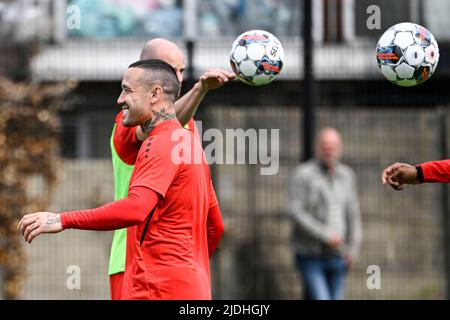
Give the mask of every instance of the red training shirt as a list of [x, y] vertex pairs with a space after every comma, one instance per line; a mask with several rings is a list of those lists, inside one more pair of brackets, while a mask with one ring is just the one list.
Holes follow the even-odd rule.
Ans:
[[[211, 184], [209, 168], [204, 158], [204, 154], [199, 141], [188, 131], [183, 129], [177, 120], [169, 120], [162, 123], [152, 130], [149, 136], [141, 146], [130, 183], [129, 197], [93, 210], [82, 210], [61, 214], [61, 220], [64, 228], [76, 227], [82, 229], [99, 229], [127, 227], [127, 256], [122, 295], [123, 299], [211, 299], [207, 227], [208, 211], [218, 205]], [[201, 163], [180, 162], [173, 150], [179, 150], [180, 141], [188, 141], [178, 154], [187, 155], [193, 151], [195, 157], [200, 152]], [[152, 210], [148, 203], [156, 203], [151, 220], [145, 219], [146, 210]], [[146, 192], [147, 196], [143, 198], [138, 196]], [[173, 138], [174, 133], [178, 137], [178, 141]]]
[[[120, 111], [115, 118], [116, 127], [113, 139], [115, 149], [119, 157], [126, 163], [130, 165], [134, 165], [142, 142], [137, 139], [136, 134], [136, 127], [125, 127], [122, 121], [123, 115], [123, 111]], [[215, 251], [219, 243], [224, 230], [223, 222], [220, 210], [211, 179], [210, 183], [213, 196], [212, 203], [217, 203], [217, 205], [210, 208], [208, 215], [207, 225], [208, 237], [208, 248], [209, 256], [211, 257]], [[187, 129], [194, 133], [194, 136], [201, 141], [200, 134], [193, 118], [191, 118], [187, 124]], [[145, 199], [146, 195], [140, 193], [136, 196]]]

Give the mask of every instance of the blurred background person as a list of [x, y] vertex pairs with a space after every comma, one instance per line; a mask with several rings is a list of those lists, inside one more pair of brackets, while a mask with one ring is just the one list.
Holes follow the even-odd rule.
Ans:
[[294, 221], [293, 240], [297, 266], [302, 278], [305, 298], [315, 300], [333, 300], [342, 299], [344, 295], [344, 281], [347, 273], [357, 255], [361, 240], [361, 224], [359, 204], [354, 171], [349, 167], [340, 162], [342, 151], [342, 139], [340, 133], [332, 128], [324, 128], [319, 133], [315, 142], [315, 158], [299, 165], [293, 172], [288, 191], [289, 197], [288, 201], [290, 212]]

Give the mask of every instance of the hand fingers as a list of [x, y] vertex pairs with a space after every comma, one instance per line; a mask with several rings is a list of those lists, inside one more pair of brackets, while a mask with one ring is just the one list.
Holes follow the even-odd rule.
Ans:
[[388, 182], [387, 180], [389, 176], [391, 176], [394, 172], [398, 172], [398, 170], [405, 164], [401, 163], [398, 163], [398, 162], [389, 166], [383, 170], [381, 177], [382, 183], [385, 184]]
[[209, 77], [219, 77], [225, 81], [231, 80], [235, 78], [236, 76], [235, 74], [222, 69], [210, 69], [203, 75], [207, 75]]
[[24, 217], [22, 217], [18, 224], [17, 228], [19, 231], [20, 232], [22, 224], [23, 224]]
[[36, 220], [34, 216], [30, 217], [29, 217], [22, 219], [21, 224], [19, 229], [21, 234], [24, 235], [25, 229], [30, 225]]
[[402, 182], [397, 180], [398, 171], [395, 174], [388, 177], [387, 180], [388, 183], [393, 189], [398, 190], [403, 190], [403, 184]]
[[30, 226], [31, 224], [35, 222], [34, 218], [27, 218], [29, 219], [25, 219], [22, 224], [20, 229], [20, 233], [23, 235], [24, 235], [26, 228]]
[[389, 186], [395, 190], [401, 190], [403, 188], [402, 185], [397, 182], [390, 182], [388, 181]]
[[33, 214], [27, 214], [23, 216], [18, 225], [18, 229], [21, 230], [22, 224], [23, 226], [24, 221], [34, 216], [34, 212]]
[[234, 80], [232, 79], [236, 78], [236, 74], [234, 73], [226, 72], [225, 75], [226, 76], [228, 80]]
[[38, 228], [36, 229], [29, 234], [28, 239], [24, 239], [30, 244], [31, 244], [32, 240], [41, 233], [41, 228]]
[[386, 168], [382, 173], [381, 179], [383, 184], [389, 183], [388, 182], [388, 178], [391, 176], [395, 169], [396, 168], [390, 167]]
[[392, 176], [388, 176], [387, 179], [388, 184], [392, 186], [395, 185], [399, 185], [399, 182], [395, 180], [392, 179]]
[[232, 77], [236, 75], [232, 72], [227, 71], [227, 70], [216, 68], [210, 68], [212, 69], [208, 69], [207, 73], [208, 72], [215, 74], [222, 74], [228, 77]]
[[403, 188], [403, 185], [399, 184], [397, 185], [391, 185], [391, 186], [393, 189], [398, 191], [403, 190], [404, 186]]
[[381, 178], [382, 184], [385, 185], [387, 183], [388, 171], [387, 172], [388, 168], [386, 168], [382, 173]]
[[403, 178], [403, 170], [401, 169], [399, 169], [388, 177], [392, 181], [396, 182], [400, 184], [404, 184], [405, 182]]
[[220, 84], [224, 84], [224, 83], [228, 82], [228, 78], [225, 76], [221, 74], [217, 74], [212, 76], [213, 78], [217, 78], [216, 79]]
[[228, 81], [229, 79], [225, 76], [222, 74], [212, 73], [206, 72], [202, 77], [202, 79], [203, 81], [214, 78], [220, 82], [222, 84]]
[[209, 78], [205, 76], [200, 79], [201, 82], [206, 85], [206, 88], [210, 89], [208, 90], [215, 89], [221, 87], [226, 84], [229, 80], [225, 78], [226, 79], [223, 79], [219, 77], [209, 77]]
[[38, 222], [34, 222], [28, 226], [25, 230], [24, 235], [25, 240], [27, 241], [28, 238], [31, 232], [39, 228], [39, 224]]

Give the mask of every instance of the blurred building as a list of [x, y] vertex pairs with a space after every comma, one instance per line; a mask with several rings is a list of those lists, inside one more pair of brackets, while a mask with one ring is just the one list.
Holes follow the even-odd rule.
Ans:
[[[226, 235], [213, 262], [214, 290], [216, 298], [268, 298], [298, 299], [301, 291], [289, 244], [290, 223], [286, 217], [285, 190], [289, 172], [299, 162], [302, 151], [302, 97], [303, 81], [302, 0], [134, 0], [18, 0], [0, 2], [0, 56], [0, 70], [10, 76], [38, 81], [76, 80], [80, 84], [61, 113], [64, 124], [62, 147], [64, 182], [72, 186], [60, 190], [54, 204], [61, 209], [84, 207], [112, 199], [112, 181], [107, 176], [111, 169], [109, 162], [109, 139], [114, 117], [120, 108], [116, 105], [122, 75], [127, 66], [137, 59], [145, 42], [152, 37], [163, 37], [176, 41], [188, 56], [187, 42], [193, 42], [191, 73], [184, 86], [184, 91], [209, 67], [229, 68], [229, 50], [235, 37], [246, 30], [263, 29], [274, 33], [283, 44], [286, 56], [284, 69], [278, 80], [265, 88], [252, 88], [236, 81], [208, 95], [198, 113], [197, 120], [203, 120], [203, 128], [280, 128], [280, 172], [274, 176], [259, 176], [259, 166], [213, 165], [214, 178], [226, 225]], [[443, 157], [449, 148], [443, 148], [441, 118], [449, 119], [450, 62], [446, 58], [450, 53], [450, 2], [445, 0], [320, 0], [313, 2], [314, 71], [316, 80], [317, 126], [335, 126], [343, 133], [345, 144], [344, 161], [356, 168], [363, 215], [364, 237], [361, 257], [351, 274], [347, 294], [347, 298], [444, 298], [446, 271], [442, 252], [447, 249], [444, 236], [441, 188], [437, 186], [426, 186], [396, 195], [381, 187], [378, 176], [382, 167], [394, 161], [420, 162]], [[426, 26], [435, 36], [440, 46], [441, 58], [437, 71], [429, 81], [416, 88], [397, 88], [383, 78], [376, 65], [375, 48], [377, 40], [388, 26], [405, 21], [412, 21]], [[30, 261], [30, 275], [41, 274], [49, 289], [42, 293], [39, 279], [34, 276], [24, 295], [33, 298], [108, 298], [106, 270], [110, 237], [89, 233], [89, 237], [59, 237], [58, 250], [66, 250], [62, 243], [67, 240], [67, 255], [61, 265], [82, 263], [90, 280], [102, 288], [97, 291], [88, 286], [85, 292], [72, 293], [44, 275], [46, 267], [36, 261], [46, 253], [52, 240], [41, 240], [41, 251], [29, 251], [36, 259]], [[366, 286], [368, 265], [379, 265], [383, 273], [382, 290], [369, 290]], [[381, 10], [381, 29], [368, 29], [367, 20], [371, 14], [367, 8], [376, 4]], [[84, 188], [77, 183], [82, 171], [87, 183]], [[96, 239], [94, 244], [86, 239]]]

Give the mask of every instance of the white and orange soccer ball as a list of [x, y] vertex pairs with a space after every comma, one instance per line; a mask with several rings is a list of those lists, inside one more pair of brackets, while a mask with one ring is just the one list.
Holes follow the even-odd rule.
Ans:
[[388, 80], [397, 85], [402, 86], [413, 86], [421, 83], [429, 79], [436, 69], [439, 61], [439, 50], [438, 45], [433, 35], [424, 27], [414, 23], [404, 22], [395, 25], [386, 30], [379, 40], [376, 49], [376, 58], [381, 72]]
[[232, 69], [240, 80], [247, 84], [255, 86], [265, 85], [273, 81], [280, 73], [282, 69], [284, 60], [284, 53], [283, 48], [279, 40], [272, 34], [266, 31], [260, 30], [252, 30], [243, 33], [236, 38], [232, 45], [230, 56], [230, 61]]

